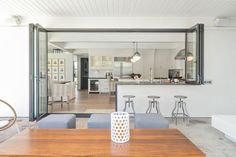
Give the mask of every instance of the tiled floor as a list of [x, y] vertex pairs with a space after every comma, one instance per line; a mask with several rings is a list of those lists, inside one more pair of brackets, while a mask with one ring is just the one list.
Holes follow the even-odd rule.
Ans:
[[[171, 128], [177, 128], [188, 138], [200, 149], [208, 156], [206, 157], [235, 157], [236, 155], [236, 143], [231, 142], [231, 141], [224, 137], [222, 133], [211, 127], [210, 122], [211, 118], [193, 118], [188, 126], [180, 120], [179, 121], [177, 126], [169, 119]], [[13, 127], [8, 130], [3, 132], [0, 132], [0, 141], [2, 141], [7, 138], [15, 134], [16, 134], [16, 129]], [[78, 118], [77, 121], [77, 128], [79, 129], [83, 129], [87, 128], [87, 118]], [[18, 121], [19, 126], [27, 127], [28, 125], [32, 125], [32, 123], [27, 123], [29, 122], [25, 119]], [[133, 122], [131, 118], [131, 127], [133, 127]]]

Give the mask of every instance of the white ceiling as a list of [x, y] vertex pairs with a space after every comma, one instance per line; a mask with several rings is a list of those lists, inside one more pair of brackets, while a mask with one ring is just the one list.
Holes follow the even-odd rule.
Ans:
[[164, 16], [175, 17], [236, 17], [236, 0], [0, 0], [0, 15], [20, 15], [26, 17], [61, 17], [102, 16], [149, 16], [162, 17]]

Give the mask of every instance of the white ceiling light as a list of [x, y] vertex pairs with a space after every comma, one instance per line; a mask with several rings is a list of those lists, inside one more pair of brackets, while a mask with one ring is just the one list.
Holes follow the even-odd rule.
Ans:
[[5, 22], [8, 24], [6, 25], [13, 26], [20, 26], [22, 23], [22, 17], [18, 15], [15, 15], [11, 16], [12, 17], [6, 19]]
[[132, 56], [130, 60], [132, 63], [136, 62], [133, 58]]
[[141, 56], [139, 52], [135, 52], [133, 56], [133, 59], [137, 61], [142, 58], [141, 57]]
[[219, 17], [215, 19], [214, 22], [216, 27], [223, 27], [230, 26], [230, 19], [226, 17]]
[[187, 57], [187, 61], [193, 61], [194, 57], [192, 53], [188, 52]]
[[138, 51], [138, 43], [137, 42], [133, 42], [133, 50], [134, 54], [131, 58], [131, 62], [135, 62], [141, 59], [141, 55]]

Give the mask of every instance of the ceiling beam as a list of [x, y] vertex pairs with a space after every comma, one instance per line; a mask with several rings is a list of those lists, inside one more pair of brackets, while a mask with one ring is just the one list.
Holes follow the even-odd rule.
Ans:
[[50, 42], [127, 42], [132, 43], [133, 41], [140, 42], [181, 42], [185, 41], [185, 33], [48, 33]]
[[[133, 43], [116, 43], [110, 42], [112, 43], [103, 42], [97, 43], [99, 42], [86, 42], [88, 43], [82, 42], [69, 42], [64, 45], [65, 50], [66, 49], [92, 49], [90, 48], [97, 49], [107, 49], [105, 48], [114, 49], [133, 49]], [[184, 45], [184, 42], [179, 43], [173, 42], [169, 42], [171, 43], [138, 43], [138, 48], [141, 49], [175, 49], [182, 45]]]

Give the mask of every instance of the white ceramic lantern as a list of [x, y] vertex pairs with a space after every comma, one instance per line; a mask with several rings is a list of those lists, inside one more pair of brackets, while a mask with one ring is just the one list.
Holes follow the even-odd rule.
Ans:
[[126, 112], [114, 112], [112, 113], [111, 114], [111, 140], [116, 143], [124, 143], [128, 141], [129, 141], [130, 137], [129, 120], [129, 114]]

